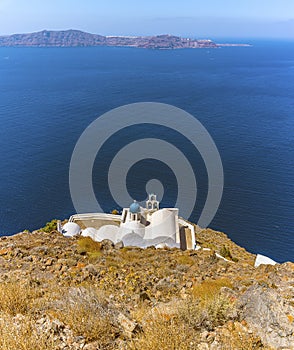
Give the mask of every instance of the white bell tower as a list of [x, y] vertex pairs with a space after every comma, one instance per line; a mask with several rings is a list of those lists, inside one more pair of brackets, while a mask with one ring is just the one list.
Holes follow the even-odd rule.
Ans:
[[149, 210], [150, 210], [154, 211], [159, 209], [159, 201], [157, 201], [156, 195], [152, 193], [153, 194], [149, 194], [149, 197], [147, 201], [146, 202], [146, 209]]

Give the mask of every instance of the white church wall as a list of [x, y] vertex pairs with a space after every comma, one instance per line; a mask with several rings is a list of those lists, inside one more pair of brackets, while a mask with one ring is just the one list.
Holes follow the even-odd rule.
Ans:
[[108, 239], [115, 243], [118, 241], [119, 227], [118, 227], [114, 225], [105, 225], [100, 228], [99, 228], [97, 232], [96, 239], [97, 241], [101, 241], [104, 239]]
[[122, 223], [120, 227], [117, 235], [118, 240], [122, 240], [125, 235], [132, 233], [134, 233], [138, 235], [142, 238], [144, 237], [145, 233], [145, 226], [138, 221], [127, 221], [124, 223]]
[[96, 240], [97, 230], [95, 228], [91, 227], [88, 227], [82, 231], [81, 236], [85, 237], [89, 237], [93, 239], [94, 240]]
[[162, 209], [158, 211], [157, 211], [152, 214], [151, 221], [150, 225], [146, 227], [145, 239], [152, 239], [156, 237], [164, 236], [167, 237], [171, 237], [175, 242], [176, 240], [176, 231], [177, 233], [176, 225], [177, 227], [176, 218], [176, 212], [169, 211], [168, 209]]

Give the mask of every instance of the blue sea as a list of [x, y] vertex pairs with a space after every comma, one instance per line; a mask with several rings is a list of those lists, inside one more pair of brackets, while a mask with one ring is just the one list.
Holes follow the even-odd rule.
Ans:
[[[253, 47], [228, 47], [219, 49], [149, 50], [130, 48], [95, 47], [91, 48], [0, 48], [0, 235], [11, 235], [25, 229], [33, 230], [40, 227], [53, 218], [66, 218], [75, 212], [69, 190], [68, 172], [72, 153], [76, 143], [84, 129], [99, 116], [115, 107], [136, 102], [162, 102], [181, 108], [193, 115], [203, 124], [213, 138], [221, 156], [224, 169], [224, 192], [220, 207], [210, 226], [215, 229], [226, 232], [231, 239], [251, 252], [264, 254], [280, 262], [294, 259], [294, 42], [280, 41], [251, 41]], [[106, 144], [94, 166], [93, 179], [96, 197], [106, 213], [117, 207], [107, 187], [107, 167], [118, 150], [133, 140], [148, 136], [156, 137], [175, 143], [192, 163], [198, 184], [199, 200], [190, 219], [197, 222], [207, 194], [207, 182], [205, 168], [189, 144], [174, 132], [142, 125], [135, 130], [123, 130]], [[130, 169], [127, 183], [130, 194], [141, 201], [147, 196], [144, 185], [150, 179], [157, 178], [163, 183], [165, 190], [162, 206], [171, 206], [175, 204], [177, 193], [177, 183], [168, 166], [157, 161], [143, 160]]]

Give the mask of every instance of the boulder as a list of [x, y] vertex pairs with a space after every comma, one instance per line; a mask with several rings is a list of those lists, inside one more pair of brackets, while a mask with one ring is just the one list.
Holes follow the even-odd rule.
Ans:
[[114, 248], [114, 244], [111, 240], [107, 239], [105, 239], [101, 241], [101, 250], [108, 251], [113, 250]]
[[123, 241], [120, 241], [118, 242], [114, 245], [114, 247], [117, 251], [118, 250], [123, 248], [124, 246], [124, 245]]
[[260, 337], [263, 343], [268, 345], [276, 349], [294, 349], [294, 325], [293, 321], [294, 311], [294, 307], [283, 298], [279, 294], [278, 290], [255, 284], [247, 289], [247, 291], [240, 297], [240, 307], [242, 311], [242, 316], [248, 324]]

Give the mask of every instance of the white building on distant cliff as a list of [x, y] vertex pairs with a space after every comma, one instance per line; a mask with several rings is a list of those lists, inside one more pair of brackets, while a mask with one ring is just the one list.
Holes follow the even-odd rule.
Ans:
[[78, 214], [71, 216], [68, 223], [59, 229], [66, 235], [70, 236], [80, 234], [83, 236], [89, 236], [96, 241], [101, 241], [104, 239], [109, 239], [115, 243], [121, 241], [126, 245], [131, 246], [147, 247], [152, 245], [157, 246], [181, 247], [183, 249], [194, 249], [196, 244], [194, 226], [183, 219], [179, 218], [179, 212], [177, 208], [161, 208], [155, 194], [150, 194], [144, 208], [138, 202], [134, 201], [128, 208], [124, 208], [121, 215], [104, 214], [100, 213], [92, 214]]

